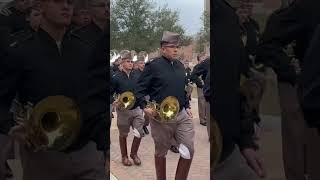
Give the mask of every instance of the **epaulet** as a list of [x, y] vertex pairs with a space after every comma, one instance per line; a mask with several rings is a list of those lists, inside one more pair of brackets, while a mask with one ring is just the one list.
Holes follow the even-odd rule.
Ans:
[[13, 41], [15, 42], [10, 43], [10, 45], [8, 46], [12, 47], [16, 47], [20, 44], [29, 40], [33, 39], [34, 37], [34, 33], [30, 33], [28, 34], [24, 37], [20, 39]]

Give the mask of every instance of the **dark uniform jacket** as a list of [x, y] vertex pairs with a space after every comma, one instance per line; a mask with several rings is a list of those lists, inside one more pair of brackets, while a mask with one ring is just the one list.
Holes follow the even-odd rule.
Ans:
[[86, 26], [85, 26], [78, 28], [74, 28], [76, 29], [70, 31], [74, 31], [77, 34], [83, 39], [92, 44], [96, 44], [94, 43], [101, 38], [104, 33], [104, 31], [98, 26], [93, 22], [92, 22]]
[[249, 21], [244, 22], [242, 26], [243, 32], [246, 36], [247, 38], [246, 47], [245, 45], [246, 50], [249, 55], [255, 55], [257, 47], [260, 34], [260, 29], [259, 25], [253, 18], [249, 17], [248, 20]]
[[[78, 137], [74, 143], [67, 151], [72, 151], [78, 149], [87, 144], [89, 140], [96, 140], [97, 134], [102, 133], [107, 134], [102, 131], [96, 132], [104, 125], [100, 117], [103, 110], [107, 115], [105, 99], [100, 99], [100, 106], [104, 108], [92, 108], [92, 104], [96, 104], [96, 99], [101, 93], [94, 88], [99, 87], [102, 81], [105, 86], [105, 79], [101, 80], [102, 77], [93, 76], [92, 64], [99, 63], [99, 59], [93, 58], [90, 51], [90, 45], [75, 34], [65, 34], [61, 43], [61, 48], [58, 48], [56, 41], [45, 31], [41, 29], [24, 41], [17, 44], [13, 47], [9, 48], [8, 53], [5, 58], [1, 58], [0, 65], [0, 129], [2, 133], [7, 133], [9, 129], [5, 124], [12, 124], [12, 116], [9, 112], [10, 105], [17, 92], [22, 103], [31, 102], [34, 106], [40, 101], [48, 96], [57, 95], [63, 95], [72, 98], [79, 106], [81, 113], [81, 129]], [[106, 131], [106, 127], [101, 129]]]
[[177, 98], [179, 102], [181, 111], [183, 107], [188, 108], [190, 107], [189, 100], [186, 95], [185, 87], [187, 83], [184, 66], [179, 60], [171, 61], [166, 58], [162, 56], [162, 57], [157, 58], [146, 64], [145, 68], [138, 80], [137, 87], [135, 93], [137, 100], [137, 106], [139, 106], [143, 109], [146, 105], [145, 96], [150, 95], [150, 101], [154, 100], [160, 104], [165, 98], [169, 96], [173, 96]]
[[21, 12], [17, 10], [13, 7], [10, 7], [9, 10], [12, 13], [7, 16], [3, 15], [0, 15], [0, 24], [1, 28], [3, 26], [8, 28], [10, 32], [10, 33], [14, 33], [22, 30], [26, 28], [27, 24], [26, 17], [25, 18], [25, 13]]
[[1, 27], [0, 28], [0, 57], [2, 53], [3, 54], [9, 45], [10, 41], [9, 38], [10, 40], [9, 35], [10, 37], [10, 32], [7, 28]]
[[204, 82], [207, 76], [207, 74], [210, 68], [210, 60], [211, 59], [207, 58], [200, 63], [195, 66], [190, 76], [190, 81], [195, 83], [196, 84], [198, 88], [203, 88], [203, 83], [200, 81], [199, 76], [203, 81]]
[[135, 69], [137, 70], [133, 70], [137, 75], [138, 77], [141, 76], [141, 75], [143, 71], [139, 70], [141, 69]]
[[[90, 104], [90, 111], [94, 111], [99, 110], [100, 114], [100, 122], [101, 126], [96, 128], [96, 132], [102, 132], [96, 135], [96, 137], [99, 137], [98, 149], [105, 150], [103, 149], [109, 148], [106, 139], [109, 135], [109, 131], [104, 130], [111, 125], [111, 120], [107, 121], [105, 117], [106, 113], [110, 108], [110, 93], [109, 70], [110, 69], [109, 62], [109, 28], [106, 28], [106, 31], [104, 31], [93, 22], [88, 25], [81, 27], [77, 29], [71, 30], [72, 33], [76, 34], [83, 40], [89, 44], [92, 58], [97, 60], [89, 64], [89, 71], [90, 77], [95, 80], [90, 82], [89, 86], [92, 91], [92, 97], [88, 97], [91, 99]], [[108, 132], [107, 135], [103, 133]]]
[[212, 22], [213, 36], [212, 49], [214, 49], [213, 57], [214, 61], [211, 71], [210, 80], [214, 89], [212, 96], [210, 100], [212, 109], [211, 113], [219, 125], [223, 136], [223, 147], [221, 160], [223, 160], [229, 156], [232, 152], [235, 144], [238, 144], [241, 149], [250, 147], [251, 148], [255, 147], [252, 137], [253, 134], [248, 131], [248, 128], [252, 128], [252, 122], [248, 123], [242, 123], [240, 117], [240, 96], [239, 89], [241, 68], [243, 53], [244, 49], [240, 37], [240, 26], [238, 18], [233, 8], [228, 3], [223, 0], [216, 0], [212, 3], [213, 7], [213, 15]]
[[213, 94], [213, 92], [211, 88], [210, 87], [211, 82], [210, 81], [210, 67], [207, 74], [207, 75], [204, 82], [203, 88], [203, 92], [205, 100], [211, 104], [213, 102], [210, 102], [211, 98], [210, 98]]
[[113, 92], [111, 93], [121, 94], [127, 91], [134, 92], [136, 88], [137, 83], [140, 76], [136, 71], [132, 70], [129, 74], [129, 76], [123, 71], [119, 71], [117, 72], [113, 75], [111, 80], [113, 88]]

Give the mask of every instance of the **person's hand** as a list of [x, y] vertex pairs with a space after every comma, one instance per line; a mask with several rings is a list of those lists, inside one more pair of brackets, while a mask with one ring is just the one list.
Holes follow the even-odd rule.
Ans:
[[144, 108], [143, 110], [146, 116], [150, 119], [155, 119], [155, 118], [157, 115], [157, 113], [151, 108]]
[[193, 117], [192, 113], [191, 108], [186, 108], [186, 111], [190, 118], [194, 118]]
[[242, 151], [242, 154], [246, 160], [248, 164], [260, 178], [264, 178], [266, 175], [265, 169], [264, 169], [262, 160], [261, 158], [255, 150], [251, 148], [247, 148]]
[[114, 102], [113, 100], [112, 107], [114, 108], [118, 108], [120, 104], [120, 101], [119, 100], [115, 100]]

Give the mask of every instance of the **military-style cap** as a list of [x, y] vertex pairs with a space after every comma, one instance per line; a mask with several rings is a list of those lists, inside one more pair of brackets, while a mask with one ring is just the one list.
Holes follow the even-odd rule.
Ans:
[[122, 59], [132, 59], [131, 52], [128, 50], [122, 50], [120, 53], [121, 60]]
[[163, 44], [168, 44], [179, 45], [180, 43], [180, 36], [179, 34], [174, 32], [164, 31], [161, 42]]
[[145, 57], [141, 55], [138, 55], [137, 57], [137, 61], [135, 62], [144, 61], [145, 61]]

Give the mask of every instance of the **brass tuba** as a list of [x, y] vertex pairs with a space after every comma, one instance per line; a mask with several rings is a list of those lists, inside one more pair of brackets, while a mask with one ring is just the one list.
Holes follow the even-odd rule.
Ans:
[[117, 104], [118, 109], [121, 110], [128, 110], [132, 108], [133, 108], [133, 107], [135, 103], [136, 99], [133, 93], [129, 91], [125, 91], [127, 92], [124, 92], [120, 95], [116, 95], [115, 98], [115, 100]]
[[162, 101], [160, 105], [154, 101], [150, 102], [148, 100], [147, 104], [147, 108], [151, 108], [152, 109], [157, 113], [157, 118], [156, 116], [155, 120], [161, 123], [169, 123], [174, 119], [176, 118], [180, 110], [179, 102], [178, 102], [177, 98], [176, 98], [172, 96], [168, 96]]
[[29, 142], [35, 151], [44, 150], [62, 151], [66, 149], [73, 143], [75, 139], [78, 135], [80, 130], [80, 111], [78, 107], [75, 102], [71, 99], [64, 96], [49, 96], [42, 100], [32, 108], [29, 103], [27, 110], [26, 123], [27, 142]]

